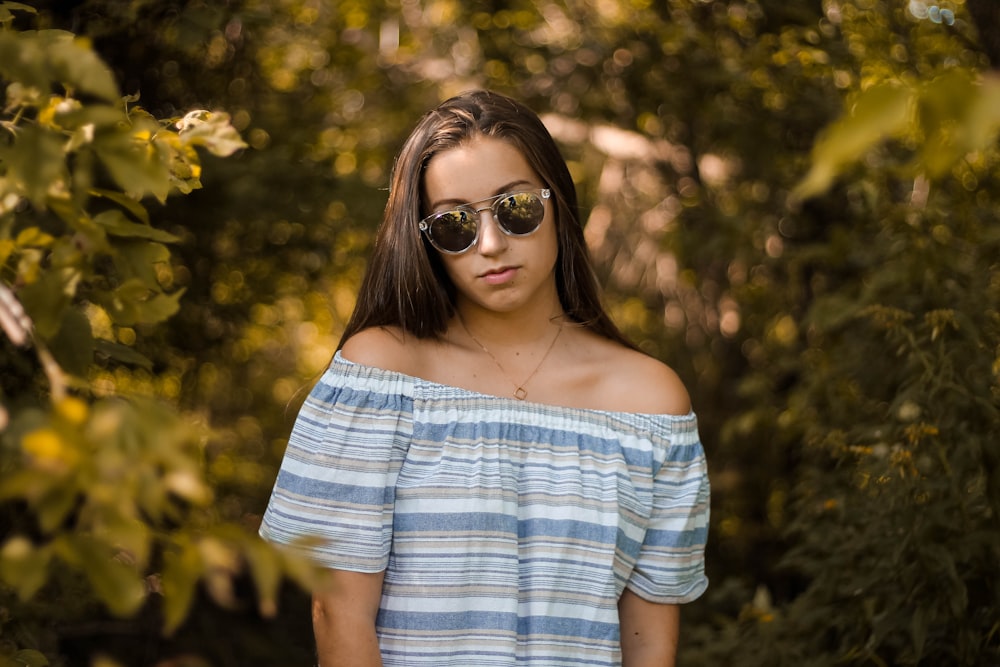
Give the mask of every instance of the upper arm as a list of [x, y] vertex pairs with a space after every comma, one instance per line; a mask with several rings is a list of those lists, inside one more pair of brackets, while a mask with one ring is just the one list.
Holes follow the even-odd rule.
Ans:
[[643, 599], [633, 592], [626, 589], [619, 600], [620, 635], [623, 660], [623, 667], [672, 667], [675, 663], [679, 632], [679, 606], [671, 604], [658, 604]]
[[330, 570], [324, 586], [313, 594], [312, 615], [318, 662], [323, 667], [358, 667], [363, 666], [378, 667], [382, 665], [375, 627], [384, 576], [383, 572], [365, 573], [341, 570]]
[[323, 584], [313, 593], [313, 615], [314, 623], [320, 623], [337, 613], [342, 613], [374, 620], [379, 607], [385, 570], [371, 573], [331, 569]]

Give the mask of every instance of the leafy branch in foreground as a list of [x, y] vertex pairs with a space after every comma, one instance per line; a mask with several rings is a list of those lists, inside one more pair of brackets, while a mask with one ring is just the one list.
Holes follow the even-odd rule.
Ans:
[[992, 147], [1000, 133], [1000, 76], [994, 73], [972, 77], [968, 72], [955, 69], [925, 82], [887, 79], [857, 93], [842, 117], [825, 129], [813, 148], [809, 171], [796, 187], [795, 196], [804, 199], [826, 192], [836, 179], [878, 145], [895, 139], [917, 147], [906, 170], [916, 176], [942, 177], [967, 156]]
[[[245, 146], [225, 113], [197, 110], [179, 118], [157, 119], [120, 93], [110, 71], [84, 40], [62, 30], [16, 31], [10, 28], [12, 12], [27, 9], [15, 3], [0, 3], [0, 78], [6, 92], [0, 125], [0, 364], [5, 368], [0, 383], [0, 521], [5, 537], [0, 549], [0, 579], [25, 602], [47, 588], [57, 565], [81, 574], [95, 597], [115, 616], [136, 614], [151, 592], [164, 594], [164, 628], [169, 633], [185, 619], [199, 584], [221, 605], [233, 602], [232, 580], [246, 570], [255, 583], [261, 612], [273, 614], [279, 583], [286, 574], [308, 587], [314, 574], [304, 561], [272, 549], [238, 526], [217, 524], [211, 517], [212, 495], [201, 462], [209, 432], [170, 406], [153, 398], [122, 395], [121, 390], [88, 381], [95, 366], [152, 369], [152, 363], [132, 347], [136, 328], [148, 330], [177, 312], [184, 289], [174, 288], [170, 247], [178, 238], [152, 226], [143, 200], [150, 196], [162, 204], [173, 194], [186, 194], [201, 186], [200, 150], [226, 158]], [[44, 664], [30, 646], [0, 664]]]

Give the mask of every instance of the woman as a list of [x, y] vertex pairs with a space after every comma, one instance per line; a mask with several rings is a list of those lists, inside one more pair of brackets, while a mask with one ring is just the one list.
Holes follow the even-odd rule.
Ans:
[[310, 555], [331, 570], [330, 586], [314, 595], [313, 616], [320, 666], [623, 665], [673, 665], [678, 635], [678, 604], [697, 598], [707, 586], [702, 564], [709, 509], [705, 462], [687, 392], [673, 370], [635, 350], [604, 313], [584, 243], [571, 176], [554, 142], [534, 112], [497, 93], [474, 91], [452, 99], [425, 115], [404, 145], [394, 169], [390, 196], [370, 264], [339, 350], [299, 414], [260, 533], [281, 544], [312, 537]]

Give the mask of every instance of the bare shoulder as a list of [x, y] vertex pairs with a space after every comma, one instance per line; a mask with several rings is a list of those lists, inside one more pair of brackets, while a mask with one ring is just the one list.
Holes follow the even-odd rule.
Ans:
[[691, 410], [691, 403], [689, 394], [681, 379], [674, 370], [662, 362], [639, 352], [632, 352], [637, 358], [636, 385], [641, 387], [642, 400], [647, 405], [646, 409], [636, 411], [680, 415], [687, 415]]
[[612, 396], [615, 404], [611, 409], [637, 413], [683, 415], [689, 414], [691, 407], [689, 393], [677, 373], [667, 365], [641, 352], [608, 341], [602, 355], [604, 372], [600, 383], [606, 395]]
[[418, 368], [417, 361], [421, 355], [415, 354], [419, 341], [399, 328], [392, 326], [367, 328], [351, 336], [344, 344], [340, 354], [346, 359], [355, 363], [411, 375], [417, 374]]

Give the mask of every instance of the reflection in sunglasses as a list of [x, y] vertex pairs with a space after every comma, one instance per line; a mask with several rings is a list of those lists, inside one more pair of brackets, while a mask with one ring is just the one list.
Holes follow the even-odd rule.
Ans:
[[478, 203], [490, 202], [488, 206], [477, 208], [472, 204], [433, 214], [420, 221], [419, 228], [437, 250], [450, 254], [462, 253], [474, 246], [478, 240], [481, 221], [481, 213], [490, 209], [499, 227], [505, 234], [513, 236], [526, 236], [537, 230], [544, 218], [544, 200], [552, 196], [549, 189], [505, 193]]

